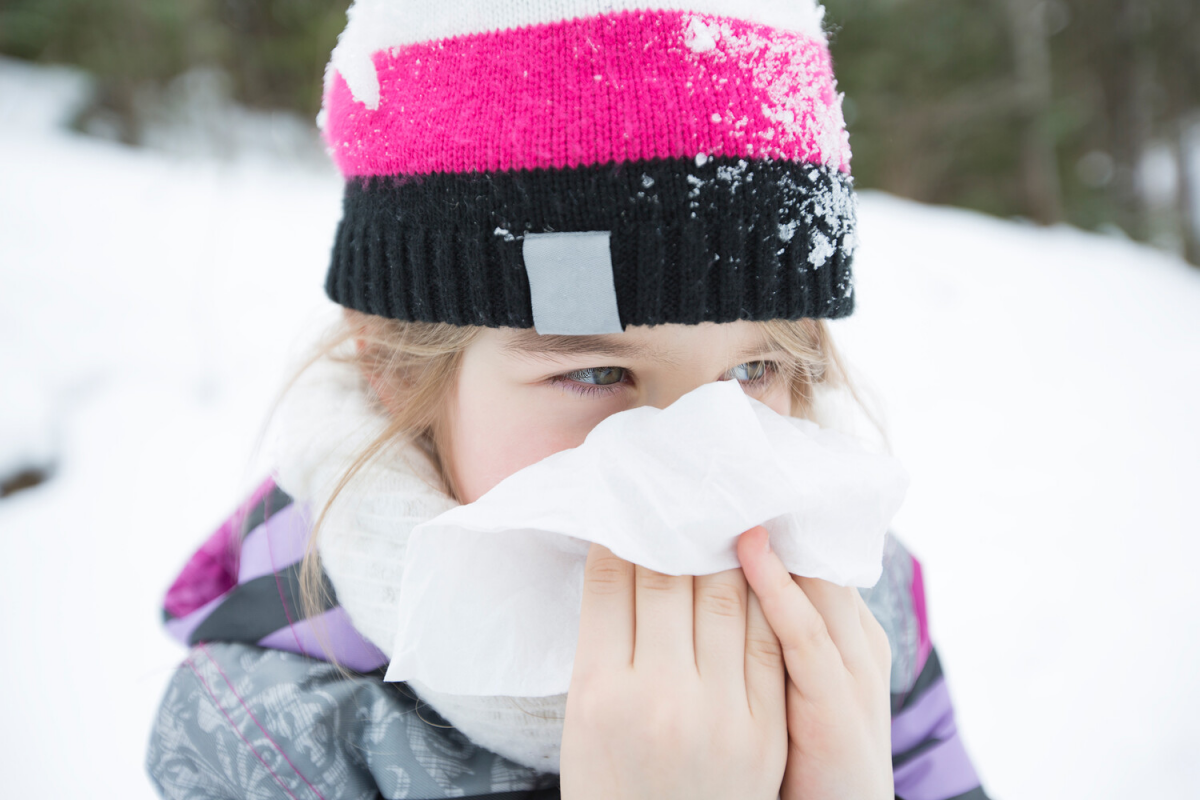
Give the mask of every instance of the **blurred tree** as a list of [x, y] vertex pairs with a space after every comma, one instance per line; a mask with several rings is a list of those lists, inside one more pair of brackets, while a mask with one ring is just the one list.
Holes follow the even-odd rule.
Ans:
[[250, 106], [291, 108], [312, 116], [319, 109], [323, 68], [344, 22], [349, 0], [45, 0], [0, 0], [0, 52], [34, 61], [75, 63], [97, 77], [100, 90], [98, 105], [115, 114], [121, 139], [132, 143], [138, 140], [136, 96], [147, 87], [163, 87], [173, 78], [195, 66], [218, 67], [232, 76], [235, 98]]
[[1006, 6], [996, 0], [828, 0], [828, 20], [834, 27], [831, 42], [841, 89], [847, 93], [856, 177], [861, 184], [928, 202], [962, 205], [1006, 216], [1021, 208], [1020, 153], [1011, 145], [1021, 137], [1017, 112], [1021, 99], [1011, 75], [1013, 51], [1005, 34], [1009, 26]]
[[1182, 230], [1185, 254], [1192, 263], [1200, 265], [1200, 183], [1200, 5], [1194, 0], [1154, 0], [1159, 26], [1165, 34], [1157, 45], [1159, 73], [1165, 96], [1166, 134], [1179, 168], [1180, 177], [1177, 189], [1177, 212]]
[[[1059, 72], [1063, 89], [1089, 99], [1085, 113], [1091, 121], [1090, 146], [1112, 156], [1111, 180], [1107, 182], [1108, 217], [1135, 238], [1147, 239], [1170, 229], [1178, 233], [1186, 258], [1200, 266], [1200, 214], [1196, 207], [1195, 170], [1188, 167], [1198, 146], [1187, 141], [1190, 132], [1200, 121], [1200, 10], [1194, 0], [1066, 0], [1077, 22], [1061, 39]], [[1176, 203], [1173, 215], [1153, 207], [1145, 162], [1155, 144], [1168, 146], [1173, 154]]]
[[1017, 99], [1016, 111], [1021, 128], [1020, 152], [1021, 180], [1024, 192], [1023, 204], [1032, 217], [1044, 223], [1054, 223], [1062, 218], [1062, 197], [1054, 132], [1049, 123], [1053, 108], [1053, 81], [1050, 44], [1053, 5], [1042, 0], [1007, 0], [1010, 23]]
[[149, 82], [157, 82], [185, 71], [189, 65], [213, 60], [218, 43], [206, 6], [209, 0], [0, 0], [0, 51], [31, 60], [77, 64], [97, 76], [100, 90], [99, 103], [113, 110], [120, 125], [120, 137], [127, 142], [137, 141], [134, 100], [139, 87]]
[[323, 71], [338, 34], [345, 25], [348, 0], [220, 0], [217, 4], [217, 18], [227, 33], [229, 50], [223, 63], [234, 77], [237, 96], [255, 105], [294, 108], [312, 116], [320, 107]]
[[[1112, 223], [1141, 240], [1177, 237], [1188, 260], [1200, 265], [1200, 208], [1195, 176], [1200, 118], [1200, 4], [1195, 0], [826, 0], [839, 82], [846, 95], [857, 182], [923, 201], [952, 204], [1049, 223], [1063, 219], [1088, 228]], [[1176, 208], [1166, 213], [1153, 202], [1147, 160], [1153, 149], [1168, 146], [1174, 157]]]

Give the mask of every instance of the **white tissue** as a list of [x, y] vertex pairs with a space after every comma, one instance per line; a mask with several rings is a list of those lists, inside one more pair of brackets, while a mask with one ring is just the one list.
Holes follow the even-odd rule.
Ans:
[[540, 697], [568, 691], [578, 633], [584, 566], [591, 541], [603, 544], [622, 558], [667, 574], [703, 575], [738, 567], [736, 537], [754, 525], [765, 524], [773, 547], [792, 573], [859, 587], [873, 586], [880, 576], [884, 535], [903, 499], [909, 480], [896, 458], [867, 451], [850, 438], [802, 419], [782, 416], [746, 395], [737, 381], [705, 383], [665, 409], [641, 407], [609, 416], [594, 428], [581, 446], [554, 454], [506, 478], [474, 503], [458, 506], [416, 527], [410, 537], [401, 587], [399, 624], [386, 681], [415, 679], [439, 691], [456, 694]]

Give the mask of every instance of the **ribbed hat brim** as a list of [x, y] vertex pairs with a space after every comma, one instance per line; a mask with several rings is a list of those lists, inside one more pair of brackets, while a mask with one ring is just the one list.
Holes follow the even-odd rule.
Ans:
[[525, 328], [533, 326], [529, 283], [521, 253], [524, 234], [569, 231], [611, 231], [612, 268], [621, 325], [847, 316], [855, 303], [850, 268], [854, 244], [855, 205], [850, 178], [836, 169], [797, 162], [714, 158], [699, 165], [691, 159], [669, 159], [555, 170], [530, 170], [350, 180], [326, 286], [329, 297], [342, 305], [385, 317], [456, 324]]

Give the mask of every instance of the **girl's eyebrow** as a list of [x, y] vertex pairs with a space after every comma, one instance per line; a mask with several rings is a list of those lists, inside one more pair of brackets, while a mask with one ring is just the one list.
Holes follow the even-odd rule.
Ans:
[[574, 335], [538, 334], [535, 329], [523, 329], [507, 336], [502, 345], [504, 351], [520, 356], [576, 356], [589, 355], [625, 358], [640, 358], [674, 362], [669, 353], [661, 352], [644, 344], [601, 335]]
[[[538, 334], [535, 329], [522, 329], [508, 335], [501, 346], [504, 351], [518, 356], [553, 357], [603, 356], [621, 358], [654, 360], [677, 366], [679, 361], [670, 351], [661, 351], [642, 343], [601, 335], [572, 335]], [[776, 342], [766, 339], [752, 344], [738, 352], [737, 358], [749, 358], [771, 352], [779, 348]]]

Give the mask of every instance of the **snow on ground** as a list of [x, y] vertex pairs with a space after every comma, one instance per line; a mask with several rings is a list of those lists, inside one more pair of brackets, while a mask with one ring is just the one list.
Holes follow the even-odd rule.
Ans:
[[[340, 181], [330, 167], [319, 173], [264, 163], [180, 160], [52, 130], [54, 100], [70, 101], [74, 85], [69, 74], [43, 73], [0, 61], [0, 118], [19, 121], [0, 125], [0, 380], [0, 471], [17, 460], [8, 443], [55, 455], [57, 474], [44, 486], [0, 500], [0, 602], [8, 611], [0, 624], [0, 731], [4, 797], [154, 797], [141, 765], [149, 725], [167, 676], [182, 653], [160, 631], [158, 610], [162, 593], [187, 555], [259, 476], [250, 459], [260, 423], [283, 380], [288, 352], [329, 318], [321, 286], [340, 206]], [[6, 434], [25, 430], [24, 443]]]
[[[1200, 272], [1153, 250], [1068, 229], [1042, 230], [872, 194], [863, 197], [858, 313], [834, 327], [853, 364], [886, 405], [892, 440], [914, 480], [896, 528], [925, 564], [932, 619], [969, 748], [992, 794], [1001, 798], [1192, 796], [1200, 785], [1200, 693], [1193, 676], [1200, 674], [1197, 494], [1200, 472]], [[181, 653], [158, 629], [159, 596], [182, 561], [258, 477], [254, 438], [292, 358], [331, 317], [320, 287], [341, 202], [335, 174], [257, 157], [230, 161], [170, 157], [65, 133], [60, 125], [87, 88], [76, 75], [0, 61], [0, 375], [0, 474], [26, 464], [55, 466], [52, 481], [0, 501], [0, 600], [8, 610], [0, 631], [6, 657], [0, 666], [0, 759], [8, 797], [153, 797], [141, 765], [147, 731], [163, 685]]]

